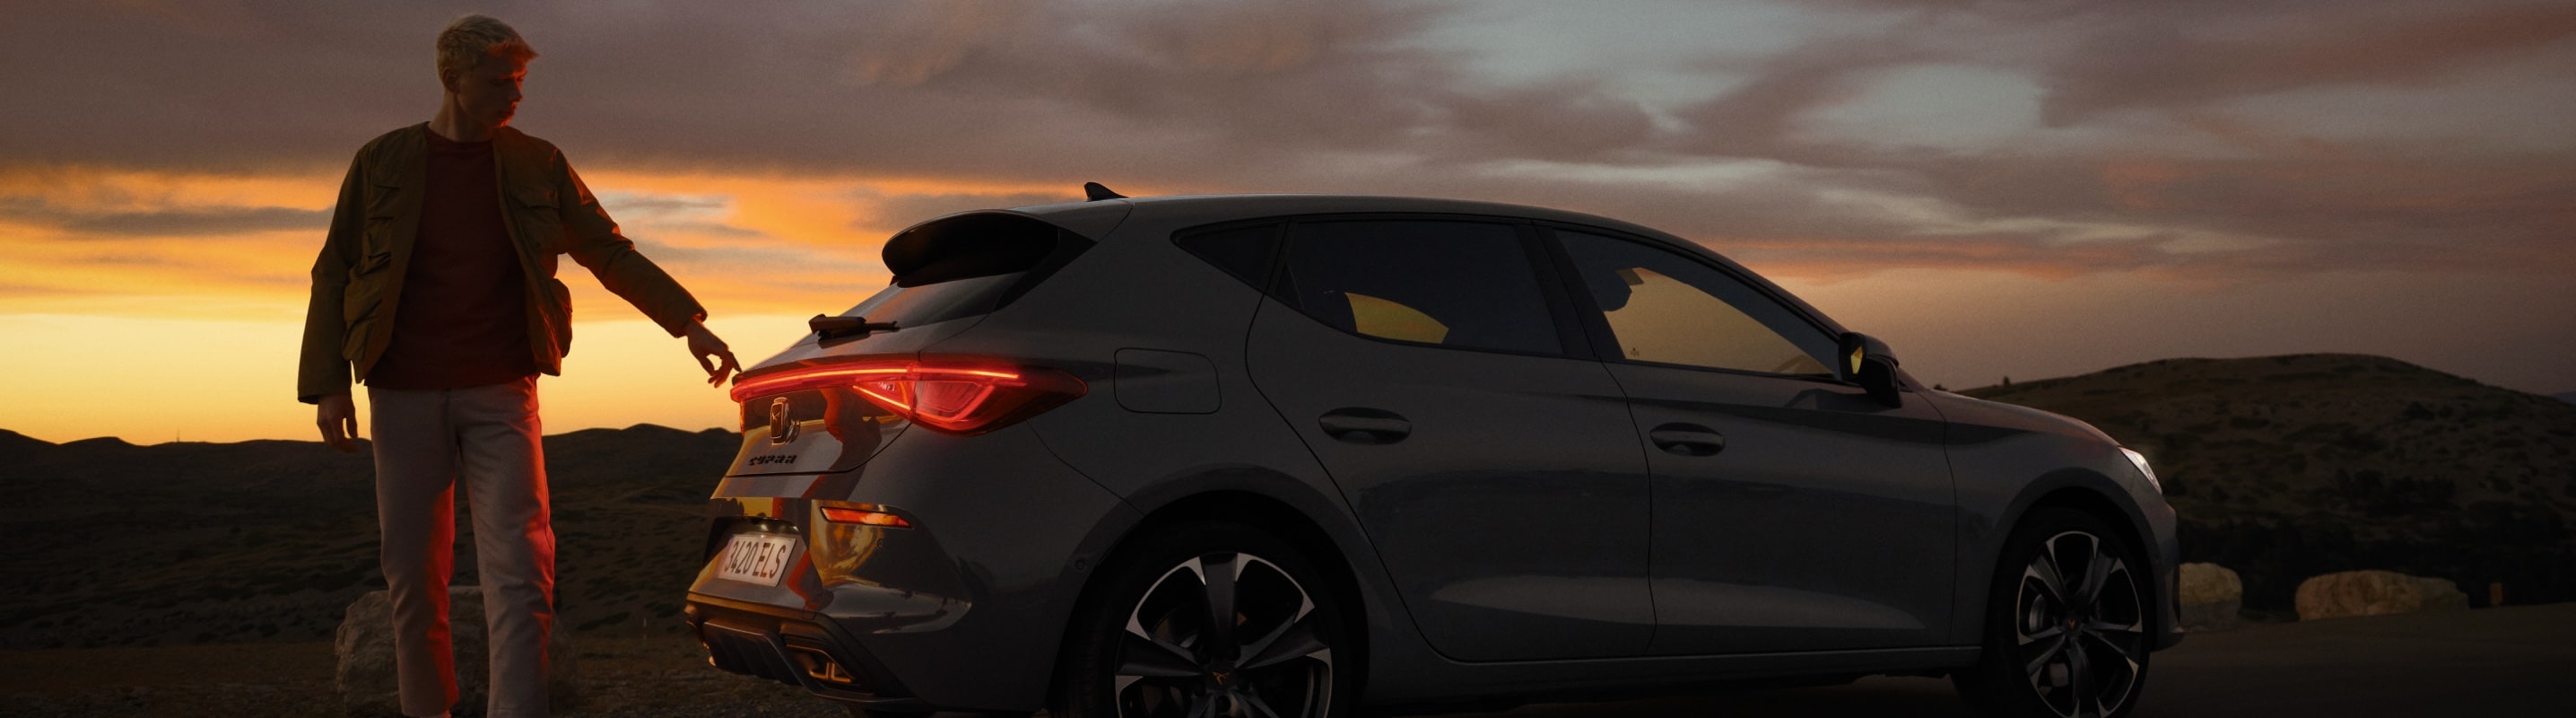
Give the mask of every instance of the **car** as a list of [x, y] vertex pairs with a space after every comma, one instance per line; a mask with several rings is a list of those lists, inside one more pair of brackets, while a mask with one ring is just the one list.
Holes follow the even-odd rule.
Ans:
[[1309, 195], [1122, 196], [1093, 183], [1082, 202], [949, 214], [903, 229], [882, 248], [891, 283], [737, 378], [743, 448], [714, 491], [704, 566], [686, 595], [687, 618], [718, 669], [783, 681], [872, 716], [954, 711], [1062, 716], [1330, 716], [1851, 679], [1872, 674], [1950, 676], [1971, 702], [2003, 715], [2120, 716], [2137, 705], [2153, 652], [2178, 643], [2175, 518], [2146, 459], [2079, 420], [1932, 389], [1906, 373], [1886, 343], [1849, 331], [1771, 282], [1691, 241], [1628, 222], [1555, 209], [1447, 199]]

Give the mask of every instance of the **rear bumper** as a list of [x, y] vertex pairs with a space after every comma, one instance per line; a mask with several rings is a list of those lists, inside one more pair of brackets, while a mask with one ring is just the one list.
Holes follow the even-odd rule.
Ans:
[[[821, 697], [891, 711], [966, 710], [1026, 711], [1042, 708], [1068, 616], [1090, 570], [1136, 515], [1123, 501], [1059, 461], [1023, 425], [969, 438], [913, 430], [858, 469], [837, 474], [730, 477], [712, 499], [716, 518], [707, 561], [687, 597], [688, 618], [718, 668], [801, 686]], [[727, 534], [749, 530], [796, 536], [798, 544], [776, 586], [720, 578]], [[842, 525], [823, 519], [819, 506], [856, 505], [903, 517], [909, 528]]]
[[688, 619], [715, 668], [800, 686], [821, 697], [872, 709], [895, 711], [928, 711], [932, 707], [914, 696], [880, 661], [860, 648], [860, 643], [835, 623], [765, 605], [744, 603], [692, 594], [686, 609]]

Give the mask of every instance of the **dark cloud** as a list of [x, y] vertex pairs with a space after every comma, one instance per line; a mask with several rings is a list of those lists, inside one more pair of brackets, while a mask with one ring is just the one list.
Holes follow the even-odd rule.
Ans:
[[121, 238], [224, 235], [277, 230], [319, 230], [327, 226], [330, 212], [288, 207], [210, 207], [163, 211], [94, 211], [63, 209], [31, 197], [0, 197], [0, 220], [56, 228], [84, 238], [116, 239]]
[[[2281, 3], [2181, 2], [2106, 6], [2096, 3], [1950, 3], [1931, 9], [1912, 3], [1856, 2], [1869, 12], [1906, 11], [1871, 34], [1831, 36], [1753, 63], [1714, 62], [1750, 77], [1726, 93], [1675, 111], [1686, 127], [1668, 146], [1698, 156], [1768, 159], [1812, 168], [1811, 188], [1861, 188], [1929, 201], [1944, 209], [1944, 220], [1874, 218], [1864, 210], [1771, 196], [1719, 234], [1754, 239], [1761, 255], [1801, 266], [2029, 266], [2036, 272], [2136, 269], [2223, 276], [2346, 269], [2464, 269], [2476, 271], [2563, 271], [2576, 268], [2576, 253], [2561, 248], [2576, 228], [2576, 154], [2563, 149], [2499, 154], [2398, 135], [2322, 138], [2292, 119], [2252, 117], [2224, 103], [2297, 91], [2349, 88], [2428, 91], [2476, 74], [2522, 78], [2537, 93], [2575, 72], [2576, 8], [2560, 4]], [[2015, 69], [2041, 86], [2039, 127], [2023, 134], [2093, 132], [2092, 142], [1957, 151], [1905, 150], [1807, 132], [1812, 114], [1840, 104], [1868, 80], [1899, 67], [1941, 63]], [[1833, 219], [1800, 223], [1796, 218], [1818, 212]]]
[[871, 193], [855, 200], [872, 208], [852, 224], [853, 228], [874, 229], [900, 228], [952, 213], [981, 209], [1017, 207], [1075, 201], [1083, 198], [1080, 187], [1068, 185], [1062, 193], [994, 193], [990, 194], [956, 193], [887, 195]]
[[75, 232], [102, 235], [178, 236], [231, 234], [242, 232], [284, 230], [319, 230], [327, 225], [331, 213], [325, 211], [278, 207], [239, 207], [222, 209], [157, 212], [127, 212], [109, 213], [68, 219], [62, 226]]
[[1612, 95], [1597, 81], [1557, 81], [1480, 94], [1464, 93], [1445, 102], [1446, 125], [1459, 134], [1460, 153], [1488, 157], [1519, 157], [1564, 160], [1612, 157], [1647, 144], [1656, 135], [1652, 119], [1637, 101]]
[[1870, 73], [1930, 57], [1929, 52], [1912, 46], [1900, 35], [1863, 38], [1839, 38], [1799, 48], [1748, 68], [1751, 79], [1729, 92], [1679, 110], [1674, 114], [1691, 128], [1681, 145], [1683, 150], [1714, 155], [1759, 156], [1810, 159], [1814, 151], [1797, 139], [1798, 115], [1848, 98], [1858, 82]]
[[[1400, 152], [1423, 137], [1479, 133], [1453, 122], [1461, 117], [1518, 138], [1482, 108], [1493, 95], [1465, 93], [1458, 59], [1406, 44], [1439, 16], [1439, 6], [1338, 0], [1301, 2], [1055, 4], [1030, 2], [792, 3], [746, 8], [689, 4], [580, 7], [532, 3], [485, 10], [515, 24], [538, 50], [518, 122], [584, 158], [688, 167], [862, 170], [1011, 179], [1118, 170], [1192, 180], [1229, 172], [1252, 160], [1292, 162], [1309, 152]], [[429, 116], [439, 95], [430, 68], [429, 38], [453, 9], [284, 2], [235, 12], [104, 4], [45, 7], [14, 23], [0, 79], [45, 101], [12, 105], [0, 119], [0, 155], [13, 161], [228, 168], [331, 166], [369, 135]], [[1520, 108], [1576, 123], [1599, 117], [1633, 136], [1635, 123], [1597, 95], [1564, 98], [1542, 93], [1512, 97]], [[1562, 126], [1575, 138], [1606, 133]]]
[[2195, 16], [2134, 12], [2092, 32], [2081, 47], [2049, 70], [2042, 118], [2050, 125], [2066, 125], [2106, 112], [2132, 108], [2168, 108], [2308, 87], [2340, 85], [2418, 85], [2468, 65], [2576, 37], [2576, 5], [2557, 3], [2484, 7], [2420, 3], [2396, 6], [2366, 4], [2331, 12], [2303, 9], [2262, 16], [2234, 16], [2233, 32], [2213, 32]]
[[[1136, 192], [1301, 191], [1447, 195], [1564, 207], [1644, 222], [1786, 267], [2013, 266], [2036, 272], [2123, 269], [2233, 273], [2434, 265], [2492, 269], [2567, 268], [2576, 161], [2565, 150], [2473, 157], [2414, 140], [2320, 136], [2309, 128], [2242, 116], [2227, 102], [2324, 87], [2424, 88], [2542, 57], [2576, 38], [2576, 10], [2562, 4], [2366, 2], [1842, 2], [1799, 6], [1836, 23], [1790, 50], [1752, 59], [1705, 47], [1709, 60], [1678, 69], [1739, 79], [1712, 97], [1646, 106], [1594, 71], [1508, 82], [1481, 72], [1475, 59], [1419, 41], [1458, 7], [1396, 0], [1066, 3], [961, 0], [948, 2], [567, 5], [511, 2], [478, 9], [515, 23], [539, 51], [518, 122], [590, 167], [887, 176], [1063, 186], [1064, 195], [943, 193], [854, 197], [871, 224], [897, 225], [951, 211], [1069, 199], [1084, 179]], [[332, 173], [367, 136], [428, 117], [436, 102], [429, 35], [464, 8], [308, 1], [249, 5], [135, 2], [20, 8], [0, 44], [0, 79], [19, 101], [0, 106], [0, 164]], [[1815, 113], [1841, 105], [1889, 73], [1932, 63], [1994, 68], [2037, 84], [2043, 133], [2092, 134], [2094, 139], [1967, 150], [1905, 149], [1813, 132]], [[318, 227], [317, 214], [275, 207], [82, 217], [83, 228], [173, 232]], [[618, 211], [675, 226], [710, 208], [688, 198], [619, 199]], [[1620, 179], [1679, 166], [1760, 162], [1760, 173], [1701, 180]], [[2561, 91], [2571, 68], [2528, 70], [2536, 91]]]

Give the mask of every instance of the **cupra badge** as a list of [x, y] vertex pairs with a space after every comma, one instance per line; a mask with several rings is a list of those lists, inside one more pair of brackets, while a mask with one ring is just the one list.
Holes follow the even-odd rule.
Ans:
[[791, 405], [788, 397], [778, 397], [770, 405], [769, 438], [773, 444], [784, 444], [796, 438], [798, 431], [798, 424], [789, 419]]

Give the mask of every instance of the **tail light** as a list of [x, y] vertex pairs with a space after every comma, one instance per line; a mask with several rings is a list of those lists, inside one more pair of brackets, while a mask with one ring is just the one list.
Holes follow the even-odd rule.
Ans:
[[969, 435], [985, 433], [1045, 411], [1086, 394], [1088, 385], [1071, 375], [1057, 370], [966, 359], [888, 359], [811, 366], [738, 379], [730, 395], [738, 402], [762, 396], [819, 388], [848, 388], [870, 402], [915, 423], [943, 433]]
[[850, 507], [832, 506], [824, 506], [819, 508], [820, 513], [828, 520], [835, 523], [877, 526], [891, 528], [909, 528], [913, 526], [906, 518], [887, 512]]

